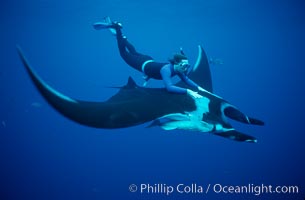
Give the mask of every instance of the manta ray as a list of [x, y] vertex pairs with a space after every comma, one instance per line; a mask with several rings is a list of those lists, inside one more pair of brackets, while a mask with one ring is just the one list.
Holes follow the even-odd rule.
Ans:
[[[237, 131], [230, 125], [228, 118], [247, 124], [258, 125], [264, 125], [264, 121], [249, 117], [241, 112], [238, 108], [234, 106], [227, 101], [213, 93], [212, 81], [209, 63], [204, 49], [198, 45], [198, 58], [189, 76], [193, 80], [203, 87], [207, 91], [199, 93], [204, 98], [195, 99], [187, 95], [170, 93], [164, 88], [150, 88], [138, 86], [130, 76], [126, 85], [117, 88], [120, 90], [106, 101], [100, 102], [94, 102], [74, 99], [63, 94], [54, 89], [43, 80], [35, 71], [30, 64], [19, 46], [17, 46], [17, 51], [26, 70], [32, 81], [40, 93], [51, 106], [61, 114], [69, 119], [86, 126], [105, 129], [110, 129], [125, 128], [150, 122], [151, 123], [148, 127], [158, 126], [165, 130], [173, 130], [177, 129], [209, 133], [237, 141], [257, 143], [257, 138]], [[180, 82], [176, 84], [186, 88], [189, 87]]]

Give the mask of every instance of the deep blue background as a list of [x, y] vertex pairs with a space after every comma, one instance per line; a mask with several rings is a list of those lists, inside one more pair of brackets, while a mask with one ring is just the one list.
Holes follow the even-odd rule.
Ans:
[[[264, 195], [258, 197], [251, 195], [223, 195], [210, 193], [206, 195], [174, 195], [170, 197], [177, 199], [302, 199], [305, 195], [305, 133], [304, 129], [305, 109], [305, 69], [305, 4], [300, 0], [281, 1], [277, 0], [252, 1], [234, 0], [191, 0], [187, 1], [167, 0], [142, 1], [102, 0], [98, 1], [54, 0], [5, 0], [0, 3], [0, 92], [0, 199], [163, 199], [164, 195], [144, 195], [128, 192], [129, 184], [151, 183], [175, 184], [182, 183], [244, 185], [250, 184], [298, 185], [300, 194]], [[15, 45], [19, 43], [35, 69], [49, 84], [63, 93], [75, 98], [86, 100], [105, 100], [117, 91], [104, 86], [119, 86], [125, 84], [130, 74], [140, 84], [142, 75], [126, 65], [119, 56], [115, 40], [108, 31], [94, 31], [91, 25], [107, 15], [123, 22], [125, 33], [141, 52], [149, 54], [162, 62], [182, 47], [193, 62], [197, 55], [197, 44], [203, 45], [209, 57], [222, 58], [224, 65], [211, 66], [215, 93], [223, 97], [248, 114], [266, 121], [265, 127], [253, 127], [232, 122], [238, 130], [257, 137], [258, 144], [239, 143], [212, 135], [183, 131], [163, 131], [158, 128], [146, 129], [142, 126], [116, 130], [103, 130], [85, 127], [70, 121], [60, 115], [50, 107], [33, 86], [16, 53]]]

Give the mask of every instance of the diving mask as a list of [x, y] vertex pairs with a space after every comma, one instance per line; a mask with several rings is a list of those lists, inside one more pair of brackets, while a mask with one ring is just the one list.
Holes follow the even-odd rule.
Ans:
[[190, 65], [188, 61], [189, 60], [181, 60], [181, 62], [178, 62], [180, 63], [174, 65], [175, 72], [176, 71], [182, 73], [184, 73], [189, 69]]

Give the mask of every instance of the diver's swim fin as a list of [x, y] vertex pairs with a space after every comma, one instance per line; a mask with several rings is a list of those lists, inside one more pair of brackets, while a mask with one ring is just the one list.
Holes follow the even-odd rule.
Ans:
[[93, 27], [97, 30], [106, 29], [110, 28], [111, 24], [104, 22], [97, 22], [93, 24]]
[[113, 27], [113, 23], [110, 18], [109, 16], [108, 16], [103, 19], [105, 20], [101, 22], [97, 22], [93, 24], [93, 26], [96, 30], [107, 29], [114, 35], [116, 35], [116, 31]]

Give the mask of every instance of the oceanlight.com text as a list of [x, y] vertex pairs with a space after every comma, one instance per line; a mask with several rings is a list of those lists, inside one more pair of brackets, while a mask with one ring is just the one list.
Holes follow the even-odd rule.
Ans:
[[276, 186], [264, 184], [257, 185], [253, 184], [241, 185], [234, 185], [212, 184], [208, 184], [204, 185], [195, 183], [187, 184], [180, 183], [175, 185], [166, 184], [162, 183], [154, 184], [144, 183], [146, 184], [131, 184], [129, 187], [129, 191], [133, 193], [148, 194], [157, 194], [170, 195], [174, 193], [181, 194], [206, 194], [210, 193], [221, 194], [248, 194], [258, 196], [264, 194], [299, 194], [299, 186]]
[[261, 195], [262, 194], [295, 194], [299, 193], [299, 187], [297, 186], [275, 186], [262, 184], [260, 185], [250, 184], [242, 186], [235, 185], [227, 186], [229, 185], [214, 184], [212, 189], [214, 193], [218, 193], [235, 194], [253, 194], [257, 196]]

